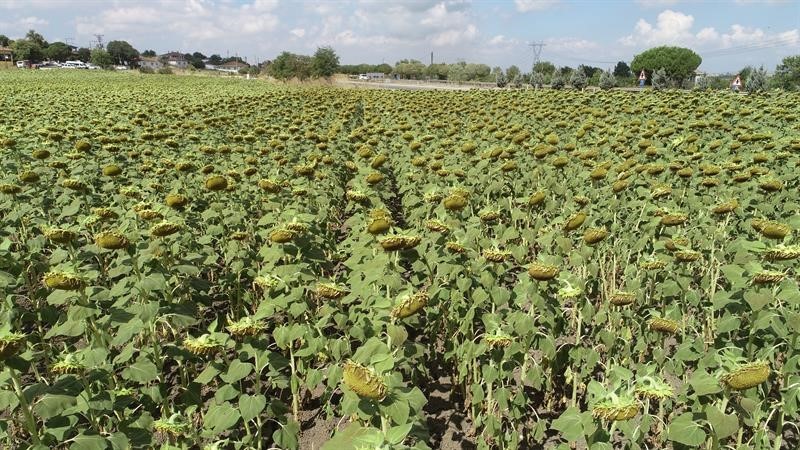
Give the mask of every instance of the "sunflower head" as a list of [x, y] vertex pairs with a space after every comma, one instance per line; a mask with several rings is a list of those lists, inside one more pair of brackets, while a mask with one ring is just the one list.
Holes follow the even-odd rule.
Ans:
[[486, 342], [489, 347], [493, 349], [496, 348], [504, 348], [510, 346], [513, 342], [513, 337], [508, 335], [497, 332], [493, 334], [487, 335], [485, 337]]
[[202, 356], [209, 356], [214, 354], [221, 350], [223, 346], [221, 342], [209, 334], [204, 334], [197, 338], [188, 337], [184, 340], [183, 345], [186, 350], [195, 355]]
[[21, 172], [18, 176], [19, 180], [23, 183], [34, 183], [39, 181], [40, 177], [38, 173], [32, 170]]
[[391, 316], [398, 318], [405, 318], [417, 313], [426, 306], [429, 299], [427, 292], [421, 290], [420, 292], [406, 296], [395, 306], [391, 312]]
[[636, 380], [636, 386], [634, 390], [637, 397], [642, 398], [646, 398], [658, 401], [670, 398], [674, 396], [674, 391], [672, 387], [662, 379], [650, 376], [644, 376]]
[[150, 230], [150, 234], [155, 237], [164, 237], [178, 232], [182, 227], [178, 224], [166, 221], [161, 222], [152, 226]]
[[25, 343], [26, 335], [19, 333], [4, 331], [0, 331], [0, 362], [16, 354], [21, 350]]
[[660, 223], [665, 226], [675, 226], [684, 224], [688, 219], [688, 215], [683, 213], [667, 213], [661, 216]]
[[541, 281], [546, 281], [551, 280], [557, 276], [559, 271], [559, 267], [554, 265], [544, 264], [545, 263], [534, 262], [528, 266], [528, 272], [531, 277], [536, 280]]
[[721, 377], [720, 381], [729, 389], [739, 391], [749, 389], [767, 381], [770, 374], [770, 367], [767, 361], [757, 361], [742, 364], [738, 364], [730, 371]]
[[441, 221], [434, 219], [430, 219], [425, 222], [425, 226], [428, 230], [441, 233], [445, 233], [449, 232], [449, 227]]
[[609, 421], [624, 421], [632, 419], [638, 414], [640, 407], [640, 403], [631, 396], [619, 396], [613, 395], [609, 398], [596, 404], [592, 409], [592, 416]]
[[445, 244], [446, 249], [451, 252], [454, 253], [461, 254], [466, 253], [466, 248], [461, 244], [455, 241], [450, 241]]
[[343, 369], [343, 383], [350, 389], [360, 396], [375, 400], [382, 400], [387, 394], [387, 386], [378, 374], [372, 369], [359, 364], [351, 360], [345, 362]]
[[632, 304], [636, 299], [636, 294], [632, 292], [622, 291], [618, 291], [611, 294], [609, 298], [610, 303], [616, 306], [626, 306]]
[[538, 191], [530, 196], [528, 203], [529, 206], [538, 206], [543, 203], [546, 197], [546, 194], [542, 191]]
[[345, 288], [334, 283], [318, 283], [314, 289], [314, 293], [319, 297], [329, 299], [338, 299], [344, 297], [349, 292]]
[[70, 374], [79, 374], [84, 372], [87, 368], [81, 359], [75, 353], [70, 353], [62, 356], [61, 359], [50, 367], [50, 372], [57, 375]]
[[212, 191], [220, 191], [225, 190], [228, 186], [228, 180], [224, 176], [218, 175], [213, 176], [209, 177], [205, 180], [205, 189]]
[[49, 228], [44, 233], [45, 237], [52, 242], [59, 244], [66, 244], [74, 240], [78, 235], [74, 232], [66, 229], [56, 228]]
[[467, 203], [467, 199], [463, 196], [454, 193], [444, 198], [444, 205], [445, 209], [452, 211], [458, 211], [464, 208]]
[[781, 244], [765, 251], [764, 254], [765, 258], [769, 261], [785, 261], [800, 258], [800, 246], [786, 246]]
[[669, 334], [675, 334], [680, 330], [680, 326], [678, 322], [670, 319], [662, 318], [654, 318], [648, 321], [648, 326], [650, 330], [664, 333]]
[[391, 225], [391, 219], [387, 216], [373, 217], [368, 224], [367, 229], [369, 233], [374, 235], [386, 233], [390, 229]]
[[43, 280], [43, 284], [48, 288], [58, 290], [73, 291], [82, 289], [85, 284], [83, 280], [75, 275], [64, 272], [51, 271], [44, 275]]
[[565, 223], [563, 227], [564, 231], [572, 231], [578, 228], [586, 221], [587, 215], [585, 212], [578, 212], [571, 216]]
[[591, 245], [598, 243], [604, 240], [608, 235], [608, 231], [603, 228], [590, 228], [585, 231], [583, 239], [586, 244]]
[[21, 192], [22, 188], [18, 185], [10, 183], [3, 183], [1, 184], [0, 185], [0, 193], [11, 195], [17, 194]]
[[237, 339], [241, 339], [245, 337], [251, 337], [259, 335], [266, 329], [266, 325], [263, 320], [255, 319], [250, 316], [246, 316], [237, 321], [229, 321], [227, 328], [231, 335], [232, 336]]
[[172, 208], [179, 209], [185, 207], [189, 203], [189, 199], [185, 195], [172, 193], [166, 196], [165, 201], [166, 205]]
[[282, 228], [273, 230], [270, 234], [269, 238], [271, 242], [281, 244], [290, 242], [295, 238], [295, 233], [290, 230]]
[[786, 273], [778, 271], [763, 270], [758, 272], [754, 274], [752, 279], [753, 283], [758, 284], [767, 284], [776, 283], [782, 281], [786, 277]]
[[191, 426], [188, 421], [178, 413], [174, 413], [168, 419], [161, 418], [153, 422], [153, 429], [157, 432], [167, 436], [176, 437], [182, 436], [190, 431]]
[[113, 231], [104, 231], [95, 235], [95, 244], [104, 249], [114, 250], [126, 248], [129, 244], [129, 240], [121, 233]]

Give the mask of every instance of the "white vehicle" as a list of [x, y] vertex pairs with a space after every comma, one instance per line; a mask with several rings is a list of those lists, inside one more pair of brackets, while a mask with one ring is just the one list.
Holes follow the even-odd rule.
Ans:
[[16, 67], [19, 68], [26, 68], [28, 65], [28, 61], [24, 60], [21, 60], [16, 62]]
[[92, 64], [88, 64], [86, 65], [87, 69], [92, 70], [98, 70], [102, 68], [100, 67]]
[[67, 61], [60, 67], [70, 69], [87, 69], [88, 67], [86, 64], [80, 61]]
[[128, 67], [124, 65], [118, 65], [113, 68], [116, 70], [128, 70]]
[[365, 74], [360, 74], [358, 77], [359, 80], [369, 80], [369, 77]]

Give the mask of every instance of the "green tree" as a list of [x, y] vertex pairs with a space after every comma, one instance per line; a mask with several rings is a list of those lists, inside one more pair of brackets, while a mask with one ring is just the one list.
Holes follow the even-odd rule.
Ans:
[[653, 89], [658, 90], [665, 89], [668, 85], [669, 78], [665, 69], [664, 68], [660, 68], [654, 72], [653, 71], [652, 78], [652, 83]]
[[521, 75], [521, 71], [518, 66], [514, 65], [512, 65], [506, 69], [506, 74], [509, 80], [513, 80], [517, 75]]
[[436, 80], [446, 80], [448, 73], [448, 65], [444, 63], [435, 63], [427, 66], [425, 70], [425, 74], [428, 78]]
[[36, 43], [26, 39], [17, 39], [12, 46], [12, 50], [15, 60], [41, 61], [43, 57], [43, 52], [42, 47], [37, 44]]
[[109, 42], [106, 47], [106, 51], [110, 54], [115, 63], [120, 64], [131, 64], [138, 60], [140, 55], [138, 51], [126, 41], [113, 40]]
[[312, 62], [312, 57], [305, 55], [299, 55], [284, 51], [269, 65], [269, 75], [280, 80], [287, 80], [293, 78], [297, 78], [301, 80], [307, 79], [311, 76]]
[[140, 54], [144, 57], [156, 57], [156, 53], [154, 50], [150, 49], [146, 50]]
[[543, 73], [539, 72], [534, 72], [531, 76], [530, 80], [530, 84], [536, 88], [542, 88], [545, 83], [545, 76]]
[[421, 62], [417, 60], [409, 60], [405, 59], [397, 62], [393, 71], [396, 74], [401, 78], [410, 79], [420, 79], [425, 72], [426, 66]]
[[220, 55], [216, 54], [212, 54], [208, 59], [208, 63], [214, 65], [219, 65], [223, 63], [223, 61]]
[[27, 40], [37, 45], [43, 49], [49, 46], [47, 42], [41, 34], [32, 29], [30, 29], [26, 34], [25, 40]]
[[626, 62], [619, 61], [616, 65], [612, 74], [616, 77], [623, 78], [627, 78], [632, 76], [631, 68], [629, 66]]
[[105, 50], [101, 48], [97, 48], [92, 50], [90, 59], [91, 63], [102, 68], [107, 69], [114, 65], [114, 60], [110, 53]]
[[85, 62], [89, 62], [91, 58], [91, 50], [87, 48], [83, 47], [84, 48], [80, 48], [76, 51], [75, 56], [79, 61]]
[[330, 78], [335, 73], [339, 66], [339, 57], [331, 46], [318, 47], [311, 61], [311, 72], [314, 77], [319, 77]]
[[564, 74], [563, 76], [562, 71], [556, 71], [552, 76], [550, 84], [551, 88], [556, 89], [563, 89], [565, 85]]
[[0, 46], [4, 47], [8, 47], [9, 46], [11, 41], [10, 40], [6, 35], [0, 34]]
[[585, 75], [587, 78], [591, 78], [597, 73], [603, 72], [602, 71], [602, 69], [598, 67], [588, 66], [582, 64], [578, 66], [577, 70], [583, 71]]
[[780, 64], [776, 66], [775, 74], [771, 79], [771, 86], [789, 90], [800, 90], [800, 55], [793, 56], [785, 57]]
[[547, 76], [551, 76], [556, 70], [556, 66], [552, 63], [547, 61], [539, 61], [532, 67], [532, 72], [537, 72]]
[[678, 85], [689, 78], [702, 62], [702, 58], [698, 54], [687, 48], [664, 46], [649, 49], [635, 56], [631, 64], [632, 71], [637, 73], [644, 69], [646, 73], [650, 78], [655, 70], [663, 68], [666, 76], [667, 80], [673, 84]]
[[43, 52], [45, 57], [51, 60], [62, 62], [66, 61], [70, 59], [72, 55], [72, 49], [66, 44], [62, 42], [54, 42], [49, 45]]
[[498, 67], [495, 67], [492, 72], [494, 74], [496, 86], [500, 88], [504, 88], [507, 84], [508, 80], [505, 73], [504, 75], [502, 68]]

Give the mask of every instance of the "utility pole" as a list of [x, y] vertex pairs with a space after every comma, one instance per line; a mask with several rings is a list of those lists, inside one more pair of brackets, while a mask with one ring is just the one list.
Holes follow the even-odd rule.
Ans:
[[540, 60], [541, 53], [543, 48], [546, 44], [542, 41], [538, 42], [535, 42], [527, 44], [532, 48], [533, 52], [533, 59], [532, 72], [533, 74], [533, 69]]
[[96, 43], [95, 47], [98, 49], [102, 49], [104, 48], [103, 39], [104, 34], [94, 34], [94, 35], [96, 39]]

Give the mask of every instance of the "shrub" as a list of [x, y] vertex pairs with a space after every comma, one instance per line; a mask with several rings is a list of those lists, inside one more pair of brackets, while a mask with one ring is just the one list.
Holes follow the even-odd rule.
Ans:
[[540, 88], [544, 85], [545, 81], [545, 77], [543, 73], [539, 72], [534, 72], [531, 76], [530, 84], [536, 88]]
[[617, 82], [615, 76], [609, 71], [604, 71], [600, 76], [599, 83], [599, 87], [605, 90], [610, 89], [616, 86]]
[[664, 68], [660, 68], [653, 73], [652, 78], [652, 85], [655, 90], [662, 90], [667, 88], [667, 84], [668, 80], [666, 72]]
[[173, 73], [172, 69], [169, 67], [163, 67], [159, 69], [158, 69], [157, 73], [163, 75], [172, 75]]
[[507, 85], [508, 81], [505, 74], [501, 71], [499, 71], [496, 76], [496, 83], [497, 87], [502, 88], [503, 88]]
[[570, 78], [570, 83], [574, 88], [582, 90], [588, 85], [588, 80], [583, 70], [574, 70]]
[[150, 67], [139, 67], [139, 72], [143, 74], [153, 74], [156, 72]]
[[558, 72], [556, 72], [553, 76], [550, 84], [553, 89], [563, 89], [566, 83], [562, 75]]
[[766, 71], [762, 66], [758, 69], [753, 71], [747, 79], [745, 85], [747, 92], [751, 93], [755, 93], [761, 91], [765, 91], [767, 87], [767, 76]]

